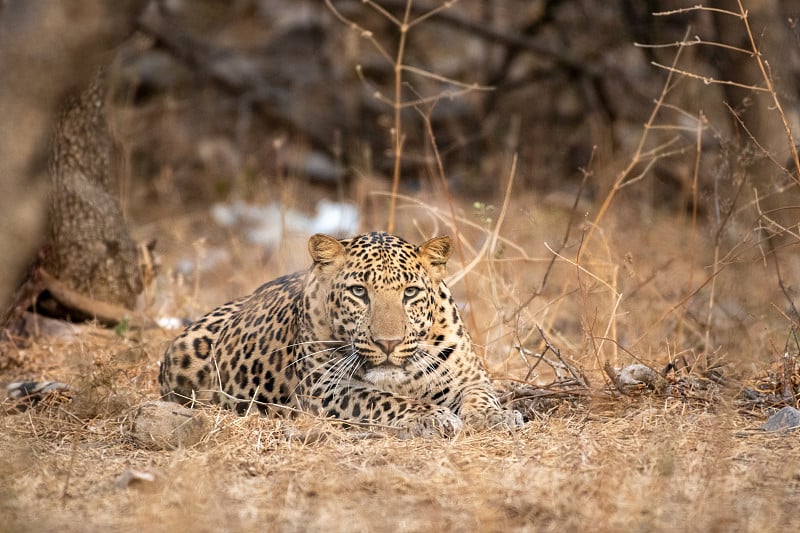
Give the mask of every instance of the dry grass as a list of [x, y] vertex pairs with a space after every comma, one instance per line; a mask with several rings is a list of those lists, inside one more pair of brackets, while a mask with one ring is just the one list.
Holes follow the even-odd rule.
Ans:
[[[776, 226], [760, 209], [758, 198], [728, 205], [716, 197], [718, 216], [698, 214], [698, 172], [706, 121], [671, 104], [674, 87], [692, 74], [681, 66], [679, 52], [635, 152], [615, 169], [586, 167], [584, 176], [610, 185], [594, 207], [580, 197], [556, 204], [513, 186], [517, 169], [511, 156], [496, 199], [455, 198], [449, 191], [425, 109], [417, 107], [431, 137], [433, 181], [414, 198], [392, 195], [390, 226], [414, 242], [444, 232], [458, 237], [458, 254], [449, 264], [453, 287], [479, 352], [501, 388], [534, 393], [514, 404], [531, 419], [521, 432], [464, 433], [451, 440], [404, 440], [306, 418], [292, 420], [237, 416], [211, 407], [204, 408], [212, 422], [198, 446], [173, 450], [149, 450], [132, 439], [129, 428], [136, 405], [157, 398], [156, 375], [165, 344], [177, 331], [144, 330], [121, 337], [88, 326], [62, 341], [42, 338], [25, 347], [3, 344], [0, 380], [56, 379], [74, 384], [71, 398], [51, 398], [21, 413], [8, 401], [0, 405], [0, 515], [6, 531], [247, 531], [252, 530], [311, 531], [727, 531], [800, 530], [800, 453], [796, 434], [768, 434], [755, 430], [777, 404], [797, 404], [800, 373], [796, 310], [791, 302], [791, 276], [800, 285], [800, 269], [777, 270], [775, 258], [790, 256], [800, 240], [784, 226], [784, 241], [775, 249], [755, 230], [754, 213]], [[198, 317], [203, 311], [307, 262], [302, 240], [290, 235], [278, 249], [266, 252], [244, 242], [241, 235], [212, 230], [207, 215], [176, 215], [169, 213], [135, 230], [139, 238], [158, 236], [164, 268], [149, 299], [149, 314]], [[624, 191], [643, 186], [653, 163], [677, 156], [691, 159], [693, 212], [683, 215], [624, 200]], [[614, 370], [637, 361], [659, 371], [669, 365], [666, 388], [618, 391], [612, 380]], [[386, 223], [385, 197], [366, 196], [362, 206], [366, 230]], [[204, 257], [222, 250], [224, 259], [210, 270], [176, 273], [173, 267], [186, 258], [202, 265]], [[316, 192], [289, 188], [274, 194], [288, 207], [308, 207]], [[778, 109], [777, 128], [787, 124], [773, 88], [768, 91]], [[663, 136], [681, 129], [689, 132], [689, 143]], [[402, 127], [394, 128], [394, 150], [400, 155]], [[398, 117], [402, 94], [386, 100]], [[740, 395], [746, 386], [759, 391], [755, 400]], [[761, 63], [765, 88], [772, 85]], [[386, 59], [402, 62], [402, 52]]]
[[[705, 392], [676, 385], [672, 395], [649, 393], [627, 396], [614, 393], [600, 370], [593, 346], [581, 326], [588, 300], [616, 306], [614, 293], [600, 281], [584, 292], [576, 289], [575, 266], [566, 260], [550, 265], [541, 233], [569, 214], [542, 207], [537, 223], [519, 216], [533, 200], [519, 197], [508, 202], [509, 221], [497, 237], [506, 253], [483, 256], [464, 278], [472, 288], [466, 311], [480, 324], [475, 335], [495, 376], [521, 381], [527, 377], [537, 391], [572, 391], [535, 404], [528, 426], [516, 434], [493, 432], [461, 435], [452, 440], [406, 440], [358, 430], [344, 430], [323, 421], [241, 418], [214, 408], [205, 408], [213, 423], [199, 445], [175, 450], [150, 450], [136, 443], [128, 431], [134, 407], [157, 396], [157, 365], [172, 331], [146, 330], [125, 338], [88, 326], [76, 337], [60, 341], [41, 339], [14, 352], [27, 371], [20, 377], [20, 367], [5, 369], [0, 378], [56, 378], [76, 384], [71, 398], [51, 399], [23, 412], [14, 412], [6, 401], [0, 421], [2, 487], [0, 500], [5, 530], [118, 531], [246, 531], [266, 528], [286, 531], [581, 530], [792, 530], [800, 526], [800, 454], [794, 434], [766, 434], [755, 430], [767, 411], [742, 409], [737, 382]], [[610, 261], [629, 252], [621, 243], [636, 242], [636, 273], [618, 281], [618, 291], [630, 294], [627, 282], [640, 289], [616, 305], [625, 316], [617, 328], [621, 338], [653, 326], [680, 294], [670, 292], [673, 278], [696, 268], [682, 251], [682, 240], [669, 238], [680, 219], [663, 213], [644, 227], [617, 228], [609, 246]], [[750, 366], [765, 371], [774, 359], [754, 352], [765, 338], [785, 331], [783, 316], [760, 319], [720, 339], [730, 349], [738, 345], [742, 352], [719, 354], [728, 364], [725, 376], [746, 378]], [[233, 280], [249, 279], [253, 286], [279, 272], [245, 245], [227, 264], [199, 280], [201, 299], [227, 299]], [[164, 293], [185, 295], [157, 306], [160, 311], [205, 306], [192, 299], [193, 279], [176, 287], [168, 259], [159, 283]], [[587, 388], [552, 384], [559, 371], [554, 353], [543, 354], [544, 341], [533, 325], [537, 323], [566, 363], [588, 380]], [[466, 206], [461, 228], [467, 250], [480, 250], [481, 237], [495, 230], [481, 225], [487, 213], [472, 214]], [[620, 365], [634, 362], [633, 354], [658, 369], [675, 356], [647, 339], [636, 346], [656, 346], [649, 353], [640, 348], [618, 354]], [[405, 233], [413, 238], [415, 224], [430, 224], [431, 203], [421, 208], [401, 201]], [[514, 314], [533, 288], [539, 290], [548, 267], [550, 279], [539, 295]], [[139, 472], [154, 479], [125, 481], [126, 472]], [[159, 234], [182, 231], [168, 219]], [[780, 366], [772, 374], [773, 389], [780, 390]], [[561, 384], [570, 382], [568, 369], [560, 368]], [[541, 354], [549, 361], [531, 369]], [[669, 269], [657, 269], [668, 258], [672, 259]], [[196, 253], [189, 239], [183, 251]], [[516, 345], [527, 348], [526, 363]], [[465, 282], [455, 286], [463, 299]], [[730, 294], [721, 289], [718, 305]], [[755, 294], [738, 293], [746, 301]]]
[[[687, 407], [679, 401], [658, 399], [636, 402], [592, 403], [560, 412], [541, 422], [532, 422], [518, 434], [488, 433], [461, 436], [453, 440], [399, 440], [389, 437], [370, 438], [313, 421], [270, 420], [214, 411], [215, 425], [205, 442], [191, 449], [148, 451], [137, 448], [125, 435], [123, 419], [102, 416], [76, 421], [63, 406], [47, 406], [0, 418], [3, 455], [0, 464], [5, 482], [0, 496], [6, 531], [94, 531], [101, 530], [212, 531], [283, 530], [341, 531], [522, 530], [553, 531], [680, 530], [688, 531], [796, 529], [800, 524], [796, 511], [800, 474], [800, 456], [795, 437], [746, 432], [753, 422], [721, 406], [715, 412]], [[129, 469], [154, 475], [155, 481], [120, 482], [120, 476]]]

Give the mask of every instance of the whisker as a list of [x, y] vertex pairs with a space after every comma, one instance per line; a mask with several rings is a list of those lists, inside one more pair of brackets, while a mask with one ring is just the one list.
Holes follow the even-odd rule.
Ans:
[[367, 363], [364, 359], [358, 356], [358, 351], [353, 353], [356, 359], [356, 364], [353, 365], [353, 369], [348, 377], [347, 387], [348, 389], [352, 387], [352, 380], [356, 372], [363, 367]]
[[[323, 368], [328, 367], [319, 379], [311, 385], [311, 389], [318, 384], [320, 380], [324, 378], [329, 373], [337, 366], [341, 363], [342, 359], [336, 359], [332, 357], [324, 360], [312, 368], [305, 370], [304, 375], [298, 382], [290, 393], [290, 395], [294, 395], [300, 386], [304, 384]], [[345, 349], [350, 346], [345, 344], [336, 348], [323, 350], [318, 351], [300, 358], [297, 362], [305, 360], [314, 355], [322, 353], [326, 351], [330, 351], [334, 354], [343, 349]]]
[[335, 352], [343, 347], [343, 346], [332, 348], [327, 348], [311, 352], [301, 357], [295, 359], [285, 366], [282, 370], [284, 370], [294, 365], [296, 365], [311, 357], [327, 352], [335, 353]]
[[341, 383], [342, 378], [347, 375], [349, 370], [356, 364], [358, 358], [355, 353], [352, 353], [345, 358], [341, 360], [343, 363], [336, 372], [326, 388], [325, 393], [329, 392], [338, 388]]
[[336, 360], [334, 364], [329, 367], [316, 381], [312, 387], [312, 389], [322, 385], [325, 380], [328, 376], [331, 376], [323, 392], [325, 394], [326, 394], [335, 388], [336, 378], [342, 371], [342, 370], [347, 368], [350, 355]]
[[425, 357], [421, 354], [419, 356], [415, 357], [411, 360], [411, 364], [416, 373], [419, 373], [424, 380], [426, 390], [430, 391], [434, 388], [436, 384], [428, 368], [429, 365], [425, 362]]
[[440, 370], [442, 361], [439, 358], [420, 348], [411, 359], [411, 363], [416, 370], [421, 372], [427, 384], [428, 391], [437, 390], [441, 389], [451, 382], [451, 378], [447, 372]]
[[344, 341], [332, 340], [321, 340], [319, 341], [306, 341], [289, 344], [275, 349], [265, 353], [260, 356], [263, 357], [269, 357], [269, 356], [284, 350], [301, 347], [307, 345], [322, 344], [337, 343], [341, 343]]

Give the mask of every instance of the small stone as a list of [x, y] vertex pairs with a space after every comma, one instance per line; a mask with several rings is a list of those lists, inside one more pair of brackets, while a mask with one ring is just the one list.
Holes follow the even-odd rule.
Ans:
[[655, 371], [643, 364], [631, 364], [617, 371], [617, 378], [616, 383], [618, 387], [625, 389], [634, 389], [640, 386], [644, 386], [650, 389], [660, 393], [665, 391], [668, 385], [668, 381]]
[[771, 432], [784, 430], [785, 431], [791, 431], [800, 427], [800, 411], [790, 406], [786, 406], [781, 409], [768, 418], [769, 419], [758, 428], [761, 430]]
[[115, 481], [115, 485], [119, 488], [126, 488], [132, 485], [141, 484], [152, 484], [157, 480], [157, 476], [153, 472], [130, 469], [126, 469], [123, 473], [118, 476]]
[[192, 446], [198, 443], [208, 432], [210, 425], [210, 421], [207, 415], [200, 411], [190, 409], [176, 403], [163, 401], [151, 401], [141, 405], [135, 413], [130, 429], [130, 434], [136, 442], [147, 448], [158, 450]]

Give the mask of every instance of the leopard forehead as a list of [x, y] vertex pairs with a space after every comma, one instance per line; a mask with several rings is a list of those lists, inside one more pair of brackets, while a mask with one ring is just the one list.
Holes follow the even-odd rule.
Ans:
[[355, 238], [345, 243], [347, 258], [339, 282], [345, 284], [355, 282], [368, 284], [377, 288], [401, 288], [412, 282], [428, 282], [427, 272], [419, 256], [417, 247], [398, 237], [384, 233], [370, 233]]

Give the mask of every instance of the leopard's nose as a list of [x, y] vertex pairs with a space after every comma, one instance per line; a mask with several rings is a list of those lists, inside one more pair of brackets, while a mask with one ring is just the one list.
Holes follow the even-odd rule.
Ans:
[[402, 339], [373, 339], [373, 341], [387, 356], [391, 354], [394, 350], [402, 341]]

